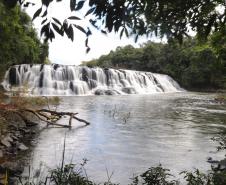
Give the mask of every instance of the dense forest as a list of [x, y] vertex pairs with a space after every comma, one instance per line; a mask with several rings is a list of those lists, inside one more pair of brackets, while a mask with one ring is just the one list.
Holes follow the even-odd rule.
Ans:
[[224, 89], [226, 86], [226, 33], [225, 35], [226, 29], [211, 35], [206, 43], [201, 43], [198, 39], [194, 38], [185, 39], [182, 45], [178, 43], [178, 41], [174, 39], [169, 39], [167, 43], [161, 43], [149, 42], [145, 43], [139, 48], [135, 48], [130, 45], [123, 47], [118, 47], [115, 51], [111, 51], [109, 54], [101, 56], [100, 58], [85, 62], [81, 65], [87, 65], [91, 67], [97, 66], [129, 69], [162, 73], [170, 75], [184, 87], [188, 89], [197, 90], [203, 90]]
[[13, 64], [32, 63], [44, 63], [48, 55], [48, 43], [42, 43], [37, 35], [36, 30], [32, 26], [31, 18], [22, 10], [20, 6], [16, 6], [13, 8], [8, 7], [4, 4], [4, 0], [0, 0], [0, 29], [1, 27], [0, 34], [0, 62], [2, 69], [4, 65], [6, 67]]

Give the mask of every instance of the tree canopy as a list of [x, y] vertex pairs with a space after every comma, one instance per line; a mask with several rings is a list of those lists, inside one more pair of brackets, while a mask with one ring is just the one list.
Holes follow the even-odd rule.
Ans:
[[32, 26], [30, 17], [17, 6], [13, 8], [8, 8], [3, 4], [4, 0], [0, 0], [0, 43], [1, 41], [0, 48], [0, 62], [2, 66], [4, 65], [6, 66], [14, 64], [29, 63], [43, 63], [48, 55], [48, 44], [42, 44], [39, 39], [35, 30]]
[[[176, 38], [181, 42], [185, 36], [188, 36], [190, 31], [196, 32], [199, 39], [205, 41], [211, 32], [216, 32], [222, 29], [224, 29], [226, 21], [226, 0], [178, 0], [128, 0], [70, 0], [70, 4], [67, 10], [72, 12], [72, 16], [68, 17], [61, 23], [57, 18], [57, 14], [55, 17], [47, 18], [48, 10], [52, 3], [59, 3], [64, 0], [41, 0], [42, 5], [34, 14], [33, 19], [39, 16], [43, 19], [41, 34], [45, 35], [45, 38], [52, 40], [55, 36], [56, 33], [62, 35], [66, 34], [72, 41], [74, 38], [74, 34], [73, 30], [77, 29], [84, 33], [87, 37], [92, 34], [89, 28], [92, 26], [104, 33], [113, 32], [117, 32], [120, 36], [125, 35], [127, 36], [134, 35], [136, 41], [140, 35], [145, 35], [149, 36], [154, 34], [159, 37]], [[26, 7], [35, 3], [35, 1], [17, 0], [5, 0], [5, 2], [9, 7], [13, 7], [16, 3], [20, 3], [22, 6]], [[90, 24], [87, 29], [75, 23], [76, 21], [88, 16]], [[86, 2], [89, 8], [83, 18], [76, 16], [76, 12], [84, 9]], [[87, 50], [89, 51], [88, 42], [88, 38], [86, 41]]]

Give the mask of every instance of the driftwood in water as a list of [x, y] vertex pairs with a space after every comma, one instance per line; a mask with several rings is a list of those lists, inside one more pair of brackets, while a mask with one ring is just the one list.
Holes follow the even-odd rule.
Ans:
[[[76, 116], [79, 113], [67, 112], [61, 112], [45, 109], [40, 109], [36, 110], [28, 108], [20, 108], [8, 105], [2, 104], [0, 104], [0, 108], [6, 110], [6, 111], [10, 111], [18, 115], [28, 126], [36, 125], [39, 123], [36, 123], [27, 118], [26, 113], [30, 113], [33, 115], [41, 121], [47, 123], [47, 126], [51, 125], [56, 126], [64, 127], [67, 128], [71, 128], [72, 124], [72, 120], [74, 119], [80, 122], [82, 122], [87, 125], [91, 124], [89, 122]], [[57, 123], [62, 117], [66, 117], [64, 116], [69, 116], [68, 125], [61, 124]]]

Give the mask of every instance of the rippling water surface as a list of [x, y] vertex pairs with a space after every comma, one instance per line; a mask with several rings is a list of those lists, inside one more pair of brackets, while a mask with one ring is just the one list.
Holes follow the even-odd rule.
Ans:
[[112, 181], [126, 184], [131, 181], [129, 178], [146, 170], [148, 167], [158, 165], [160, 162], [165, 168], [170, 168], [173, 174], [177, 174], [183, 170], [191, 170], [195, 168], [199, 168], [206, 171], [211, 167], [206, 161], [208, 156], [217, 159], [222, 158], [223, 153], [216, 153], [216, 144], [210, 138], [226, 129], [226, 106], [218, 104], [213, 101], [216, 94], [180, 93], [167, 93], [163, 94], [141, 95], [117, 96], [93, 96], [63, 97], [62, 102], [57, 110], [79, 112], [79, 116], [91, 122], [90, 126], [84, 127], [82, 124], [75, 121], [71, 130], [59, 128], [46, 129], [41, 133], [39, 141], [34, 150], [34, 155], [32, 159], [32, 166], [38, 169], [40, 161], [50, 168], [60, 164], [65, 133], [67, 134], [66, 145], [66, 162], [80, 163], [83, 158], [89, 159], [86, 168], [90, 179], [100, 182], [107, 180], [107, 173], [113, 173]]

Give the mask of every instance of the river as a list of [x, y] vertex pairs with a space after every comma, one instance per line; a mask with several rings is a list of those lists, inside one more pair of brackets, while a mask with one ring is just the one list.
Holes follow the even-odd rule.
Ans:
[[210, 139], [226, 129], [225, 121], [226, 107], [214, 101], [215, 94], [195, 93], [184, 92], [180, 93], [160, 93], [145, 95], [92, 96], [73, 96], [62, 97], [62, 101], [58, 108], [60, 110], [78, 112], [80, 117], [89, 121], [92, 125], [86, 126], [75, 121], [71, 130], [59, 128], [53, 128], [45, 129], [40, 135], [31, 160], [31, 166], [35, 169], [40, 168], [40, 163], [42, 163], [45, 169], [53, 168], [60, 165], [62, 157], [62, 153], [65, 134], [66, 134], [66, 152], [65, 163], [81, 163], [84, 158], [89, 159], [85, 167], [89, 178], [97, 182], [102, 182], [107, 180], [107, 174], [111, 175], [113, 173], [111, 180], [121, 184], [127, 184], [131, 182], [130, 178], [145, 171], [149, 167], [158, 165], [160, 163], [165, 167], [171, 169], [171, 172], [179, 178], [178, 173], [184, 170], [192, 170], [195, 168], [205, 171], [209, 170], [211, 165], [206, 162], [208, 157], [215, 159], [223, 159], [223, 153], [216, 152], [216, 147], [218, 143], [215, 143]]

